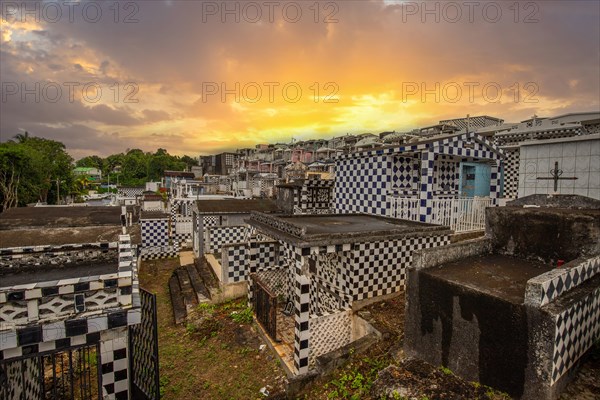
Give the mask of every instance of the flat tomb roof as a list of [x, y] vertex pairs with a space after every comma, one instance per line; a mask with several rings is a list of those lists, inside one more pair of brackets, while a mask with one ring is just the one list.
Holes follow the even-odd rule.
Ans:
[[305, 228], [306, 235], [316, 234], [339, 233], [382, 232], [386, 232], [392, 230], [404, 229], [408, 231], [413, 230], [421, 230], [425, 225], [421, 223], [405, 220], [388, 219], [365, 215], [351, 215], [340, 214], [336, 215], [326, 215], [291, 216], [281, 217], [282, 220], [288, 221], [299, 227]]
[[524, 300], [527, 281], [532, 278], [553, 269], [553, 266], [543, 262], [502, 255], [495, 254], [489, 255], [472, 257], [422, 270], [422, 273], [428, 274], [450, 282], [459, 284], [517, 304], [522, 304]]
[[302, 247], [316, 245], [326, 245], [378, 240], [385, 240], [409, 235], [445, 233], [450, 233], [449, 228], [443, 226], [390, 218], [363, 214], [332, 214], [310, 215], [280, 215], [253, 213], [247, 222], [257, 227], [273, 237], [288, 241]]
[[72, 263], [68, 264], [35, 266], [27, 267], [19, 272], [11, 273], [6, 273], [6, 270], [0, 270], [0, 288], [13, 287], [11, 286], [30, 284], [38, 282], [52, 282], [67, 279], [91, 277], [108, 274], [114, 274], [118, 272], [118, 262], [116, 258], [111, 261], [93, 261]]

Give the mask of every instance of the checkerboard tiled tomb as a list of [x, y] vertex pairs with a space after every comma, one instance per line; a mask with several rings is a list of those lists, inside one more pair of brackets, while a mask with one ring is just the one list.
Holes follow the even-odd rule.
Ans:
[[[31, 399], [44, 398], [45, 382], [40, 376], [49, 363], [59, 357], [61, 361], [86, 354], [95, 354], [99, 364], [99, 396], [105, 399], [130, 399], [129, 387], [128, 326], [139, 324], [141, 319], [139, 289], [137, 278], [135, 247], [131, 243], [129, 235], [121, 235], [118, 242], [71, 245], [52, 245], [23, 248], [1, 249], [3, 260], [14, 263], [0, 266], [0, 370], [6, 380], [0, 388], [0, 399]], [[63, 260], [67, 258], [71, 261], [62, 264], [52, 263], [46, 260]], [[41, 265], [36, 265], [32, 260], [40, 256]]]
[[[595, 205], [588, 209], [575, 207], [590, 202], [567, 199], [552, 199], [560, 208], [523, 208], [519, 206], [486, 209], [488, 225], [486, 238], [423, 251], [414, 257], [413, 269], [409, 271], [407, 289], [407, 312], [405, 330], [405, 351], [407, 355], [422, 358], [435, 365], [444, 365], [467, 380], [480, 382], [509, 393], [512, 397], [526, 399], [556, 399], [571, 378], [579, 360], [600, 336], [600, 209]], [[522, 199], [524, 203], [532, 203], [534, 199]], [[566, 264], [557, 268], [559, 259]]]
[[142, 241], [140, 253], [143, 260], [148, 260], [175, 257], [178, 255], [179, 244], [176, 240], [172, 240], [171, 220], [168, 214], [156, 212], [146, 212], [141, 215], [140, 221]]
[[249, 301], [253, 296], [253, 275], [269, 287], [270, 291], [292, 302], [295, 310], [295, 346], [293, 370], [297, 374], [306, 373], [312, 368], [318, 356], [343, 346], [359, 338], [354, 336], [352, 307], [366, 300], [397, 292], [403, 288], [407, 269], [411, 262], [413, 251], [421, 249], [442, 246], [449, 243], [450, 231], [444, 227], [378, 217], [354, 214], [330, 215], [287, 215], [279, 216], [253, 213], [249, 221], [251, 225], [277, 241], [279, 248], [278, 261], [272, 262], [271, 251], [269, 257], [251, 267], [249, 278]]
[[[413, 204], [417, 218], [421, 222], [433, 222], [435, 212], [434, 201], [458, 197], [489, 196], [493, 202], [499, 197], [502, 165], [505, 153], [485, 138], [474, 133], [465, 133], [438, 139], [431, 139], [400, 146], [352, 153], [340, 156], [336, 159], [335, 210], [341, 213], [364, 213], [382, 216], [394, 216], [397, 198], [414, 200]], [[480, 188], [482, 194], [470, 194], [461, 189], [460, 183], [463, 178], [463, 165], [482, 165], [481, 171], [489, 171], [489, 176], [484, 177], [485, 185]]]

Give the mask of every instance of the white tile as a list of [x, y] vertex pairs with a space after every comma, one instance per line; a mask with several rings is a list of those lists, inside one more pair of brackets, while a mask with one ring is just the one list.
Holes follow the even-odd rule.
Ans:
[[108, 320], [106, 316], [100, 316], [102, 317], [88, 318], [87, 322], [88, 328], [88, 333], [96, 332], [108, 329], [108, 324], [107, 322]]
[[71, 340], [71, 344], [72, 346], [76, 346], [86, 344], [86, 335], [77, 335], [79, 336], [72, 337]]
[[569, 143], [565, 143], [563, 147], [563, 157], [572, 157], [576, 156], [577, 148], [577, 144], [573, 142]]
[[600, 189], [598, 189], [590, 188], [588, 191], [588, 197], [589, 197], [600, 200]]
[[589, 191], [590, 190], [586, 187], [577, 187], [573, 189], [573, 194], [583, 196], [588, 197]]
[[564, 157], [559, 163], [558, 168], [562, 170], [565, 177], [568, 172], [571, 177], [575, 170], [576, 158], [577, 157]]
[[590, 142], [586, 141], [581, 141], [583, 142], [577, 142], [576, 154], [578, 157], [581, 156], [588, 156], [592, 153], [591, 152]]
[[588, 188], [590, 184], [590, 176], [588, 172], [580, 172], [575, 175], [578, 179], [574, 181], [574, 187], [577, 188]]
[[549, 162], [548, 159], [539, 159], [537, 165], [537, 172], [538, 176], [535, 178], [540, 177], [549, 177], [550, 175], [550, 170], [554, 169], [554, 162]]
[[600, 157], [600, 140], [592, 140], [590, 144], [590, 153], [591, 155], [595, 155]]
[[539, 159], [544, 158], [548, 158], [549, 156], [549, 146], [547, 145], [542, 145], [538, 147], [537, 158]]
[[54, 340], [49, 342], [43, 342], [39, 343], [38, 351], [41, 353], [42, 352], [50, 351], [55, 349], [56, 347]]
[[55, 323], [51, 323], [43, 325], [43, 340], [46, 341], [62, 339], [66, 337], [66, 334], [63, 322], [57, 322]]
[[562, 154], [563, 148], [562, 144], [552, 144], [554, 145], [549, 145], [549, 157], [552, 158], [558, 158], [562, 157]]
[[596, 189], [600, 188], [600, 172], [590, 172], [589, 177], [589, 188], [593, 188]]
[[0, 332], [0, 350], [4, 350], [17, 347], [17, 338], [16, 331], [6, 331]]
[[14, 347], [16, 348], [12, 348], [4, 350], [3, 355], [5, 360], [10, 358], [23, 356], [22, 355], [22, 347]]
[[128, 363], [128, 359], [126, 358], [122, 358], [124, 359], [121, 359], [113, 361], [114, 371], [118, 371], [120, 370], [127, 369]]
[[576, 158], [576, 166], [575, 171], [578, 172], [588, 172], [590, 169], [590, 164], [591, 160], [589, 156], [581, 156]]
[[593, 154], [590, 158], [590, 171], [600, 171], [600, 156], [594, 156]]

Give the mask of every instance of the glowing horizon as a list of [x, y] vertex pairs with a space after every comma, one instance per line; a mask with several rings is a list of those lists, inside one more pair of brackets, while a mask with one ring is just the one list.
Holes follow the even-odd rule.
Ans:
[[75, 157], [96, 154], [104, 156], [130, 148], [152, 151], [162, 146], [173, 154], [211, 154], [264, 143], [289, 143], [292, 137], [298, 140], [328, 138], [350, 133], [405, 131], [436, 123], [440, 120], [485, 114], [515, 123], [535, 115], [544, 116], [600, 109], [600, 2], [522, 2], [517, 10], [502, 2], [481, 2], [481, 6], [470, 10], [465, 3], [429, 2], [426, 10], [421, 2], [373, 1], [364, 2], [282, 2], [270, 10], [266, 3], [157, 1], [118, 3], [118, 10], [83, 2], [71, 11], [61, 3], [44, 2], [27, 15], [17, 2], [3, 2], [1, 37], [2, 102], [0, 139], [4, 141], [23, 131], [64, 142]]

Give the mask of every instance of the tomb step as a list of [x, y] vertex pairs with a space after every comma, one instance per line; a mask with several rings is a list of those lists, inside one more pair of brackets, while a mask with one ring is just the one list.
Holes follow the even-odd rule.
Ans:
[[174, 273], [169, 280], [169, 288], [171, 299], [175, 324], [179, 324], [185, 321], [187, 315], [187, 311], [184, 302], [183, 297], [177, 276]]
[[206, 287], [203, 281], [194, 265], [186, 265], [185, 268], [190, 278], [190, 283], [196, 294], [199, 303], [204, 303], [210, 301], [211, 297], [210, 291]]
[[190, 277], [186, 269], [181, 267], [175, 270], [179, 283], [184, 303], [187, 311], [191, 311], [198, 303], [198, 300], [190, 281]]
[[210, 292], [219, 290], [219, 282], [212, 269], [205, 258], [206, 257], [196, 258], [194, 265], [200, 276], [206, 288]]

